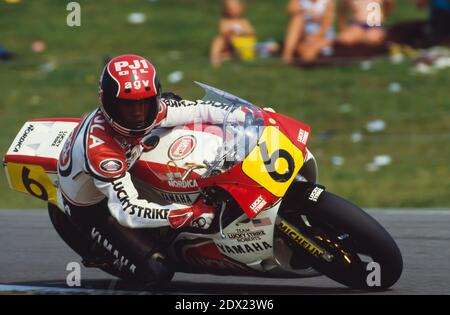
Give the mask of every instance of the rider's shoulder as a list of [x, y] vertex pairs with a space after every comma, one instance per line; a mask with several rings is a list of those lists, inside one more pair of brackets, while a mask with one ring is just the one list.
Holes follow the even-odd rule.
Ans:
[[99, 111], [92, 114], [86, 132], [85, 142], [86, 164], [88, 167], [88, 171], [94, 175], [103, 179], [115, 178], [124, 174], [127, 169], [125, 148], [120, 144], [119, 140], [115, 137], [113, 132], [101, 113]]

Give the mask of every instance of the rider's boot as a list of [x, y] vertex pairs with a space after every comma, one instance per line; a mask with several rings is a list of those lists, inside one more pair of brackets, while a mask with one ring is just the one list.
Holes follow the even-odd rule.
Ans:
[[156, 286], [161, 287], [170, 282], [174, 275], [173, 269], [168, 260], [164, 254], [160, 252], [155, 252], [148, 255], [145, 261], [144, 266], [141, 271], [141, 278], [144, 284], [148, 286]]

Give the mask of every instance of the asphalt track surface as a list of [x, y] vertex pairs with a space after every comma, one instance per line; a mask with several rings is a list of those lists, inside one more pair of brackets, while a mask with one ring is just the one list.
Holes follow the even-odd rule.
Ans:
[[[166, 288], [157, 290], [150, 288], [145, 289], [131, 286], [99, 270], [81, 267], [81, 288], [69, 288], [66, 284], [66, 278], [69, 272], [65, 269], [69, 262], [81, 262], [80, 258], [67, 246], [59, 238], [52, 227], [46, 211], [0, 210], [0, 293], [24, 290], [43, 292], [65, 292], [99, 294], [231, 294], [269, 295], [276, 294], [365, 294], [365, 292], [352, 291], [341, 285], [325, 277], [305, 279], [273, 279], [202, 275], [195, 275], [178, 273]], [[373, 216], [391, 233], [401, 249], [404, 260], [404, 270], [401, 278], [391, 289], [379, 294], [450, 294], [450, 209], [434, 210], [373, 210], [367, 211]]]

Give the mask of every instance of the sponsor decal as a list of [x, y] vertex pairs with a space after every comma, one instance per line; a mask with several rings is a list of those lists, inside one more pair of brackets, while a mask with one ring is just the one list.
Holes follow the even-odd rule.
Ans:
[[255, 213], [259, 213], [259, 212], [267, 203], [267, 202], [263, 197], [261, 194], [250, 206], [250, 209]]
[[123, 169], [123, 162], [117, 159], [107, 159], [100, 162], [100, 169], [105, 172], [108, 173], [116, 173]]
[[120, 77], [121, 76], [129, 75], [131, 71], [134, 75], [134, 79], [138, 79], [138, 78], [137, 74], [139, 69], [139, 73], [148, 73], [148, 69], [149, 67], [145, 60], [142, 59], [138, 60], [137, 59], [132, 61], [134, 62], [131, 64], [127, 61], [119, 61], [114, 63], [114, 69]]
[[170, 187], [177, 188], [198, 188], [198, 184], [196, 180], [194, 179], [188, 179], [186, 180], [168, 180], [168, 184]]
[[270, 218], [266, 217], [266, 218], [257, 219], [253, 219], [252, 222], [254, 227], [260, 227], [272, 225], [272, 220], [271, 222]]
[[151, 90], [150, 81], [148, 80], [140, 80], [139, 74], [143, 74], [148, 73], [149, 66], [145, 60], [139, 60], [135, 59], [137, 60], [133, 60], [131, 64], [127, 61], [119, 61], [114, 63], [114, 69], [119, 77], [129, 75], [131, 74], [131, 81], [125, 82], [123, 87], [126, 93], [130, 93], [132, 89], [139, 90], [145, 88], [146, 92]]
[[238, 242], [251, 242], [260, 241], [262, 236], [263, 238], [266, 234], [265, 231], [261, 230], [253, 231], [255, 230], [245, 229], [237, 229], [236, 231], [231, 233], [227, 233], [227, 237]]
[[126, 268], [133, 274], [135, 274], [136, 268], [135, 264], [130, 263], [129, 259], [124, 256], [115, 248], [113, 246], [109, 240], [105, 237], [94, 227], [91, 232], [91, 238], [103, 247], [116, 258], [115, 265], [119, 268], [117, 269], [122, 270], [122, 268]]
[[220, 251], [225, 254], [244, 254], [260, 252], [267, 250], [272, 248], [272, 245], [264, 241], [265, 242], [258, 242], [239, 245], [230, 245], [230, 246], [222, 244], [216, 244]]
[[34, 126], [33, 125], [29, 125], [25, 130], [22, 135], [19, 139], [17, 144], [15, 146], [13, 150], [15, 153], [19, 152], [20, 148], [22, 147], [23, 143], [30, 133], [34, 130]]
[[104, 144], [105, 142], [101, 139], [93, 135], [89, 135], [89, 139], [93, 141], [89, 144], [89, 149], [91, 149], [97, 146]]
[[168, 155], [172, 160], [178, 160], [182, 159], [191, 153], [194, 149], [196, 145], [196, 140], [194, 136], [190, 135], [188, 136], [184, 136], [179, 138], [173, 142], [169, 148]]
[[165, 209], [161, 208], [157, 209], [152, 209], [136, 205], [131, 202], [127, 192], [124, 188], [122, 181], [114, 181], [113, 184], [113, 190], [116, 192], [116, 196], [122, 205], [122, 210], [129, 215], [133, 215], [145, 219], [162, 220], [166, 220], [168, 215], [169, 209]]
[[62, 150], [60, 154], [58, 166], [58, 171], [61, 176], [65, 177], [69, 176], [72, 170], [72, 160], [71, 158], [72, 154], [72, 150], [75, 140], [86, 123], [87, 121], [85, 118], [82, 123], [77, 126], [70, 134], [64, 144]]
[[150, 85], [150, 81], [148, 80], [136, 80], [132, 82], [125, 82], [125, 86], [124, 84], [125, 90], [130, 90], [132, 89], [139, 90], [143, 87], [148, 88], [147, 91], [148, 91], [151, 89], [149, 85]]
[[218, 102], [210, 101], [191, 101], [183, 100], [179, 101], [174, 99], [164, 99], [163, 102], [169, 107], [180, 107], [201, 106], [210, 106], [218, 108], [227, 111], [231, 109], [230, 113], [232, 113], [238, 109], [238, 107], [236, 107], [231, 104], [226, 104]]
[[96, 114], [91, 122], [92, 123], [89, 130], [90, 133], [93, 133], [96, 128], [101, 130], [104, 131], [105, 131], [105, 127], [104, 126], [105, 120], [100, 112], [97, 114]]
[[68, 131], [60, 131], [55, 139], [52, 143], [51, 146], [54, 147], [59, 147], [63, 141], [65, 136], [67, 135]]
[[308, 140], [309, 134], [309, 132], [302, 129], [300, 129], [299, 132], [297, 140], [304, 145], [306, 145]]
[[63, 147], [62, 151], [60, 155], [59, 166], [64, 168], [65, 167], [67, 166], [70, 160], [71, 155], [71, 151], [74, 137], [74, 133], [71, 133], [71, 134], [65, 143]]
[[317, 202], [320, 196], [324, 190], [324, 189], [317, 187], [310, 193], [312, 194], [310, 194], [308, 199], [314, 202]]
[[285, 221], [281, 220], [279, 226], [281, 230], [282, 231], [293, 240], [298, 244], [305, 249], [311, 254], [317, 257], [318, 257], [324, 254], [324, 251], [308, 240], [302, 235], [300, 233], [290, 226]]
[[235, 104], [227, 104], [219, 102], [209, 101], [205, 102], [203, 102], [204, 104], [221, 109], [228, 111], [231, 107], [232, 108], [230, 112], [232, 113], [241, 107], [237, 107], [233, 105]]
[[196, 199], [199, 194], [198, 193], [190, 194], [171, 193], [159, 191], [159, 193], [164, 200], [174, 203], [185, 204], [190, 205], [194, 203]]

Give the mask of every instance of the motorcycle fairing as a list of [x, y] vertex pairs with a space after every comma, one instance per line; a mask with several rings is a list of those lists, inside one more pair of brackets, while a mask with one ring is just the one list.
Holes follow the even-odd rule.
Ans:
[[[225, 172], [215, 176], [200, 179], [198, 183], [200, 187], [205, 187], [218, 186], [228, 191], [239, 204], [243, 210], [250, 219], [254, 218], [263, 210], [271, 207], [284, 195], [295, 178], [302, 166], [306, 155], [306, 141], [295, 144], [282, 132], [279, 126], [266, 126], [258, 142], [258, 143], [243, 161]], [[304, 132], [309, 132], [309, 126], [301, 125], [295, 130], [304, 130]]]
[[65, 142], [74, 128], [80, 123], [81, 119], [63, 118], [55, 118], [53, 119], [37, 119], [26, 122], [16, 136], [4, 158], [4, 165], [9, 185], [12, 189], [29, 194], [40, 199], [57, 204], [57, 195], [56, 191], [57, 181], [57, 164], [59, 156]]
[[283, 197], [303, 164], [304, 157], [302, 151], [297, 147], [281, 132], [279, 128], [273, 126], [269, 126], [264, 129], [263, 133], [258, 141], [258, 145], [252, 150], [242, 164], [242, 171], [253, 180], [277, 197]]

